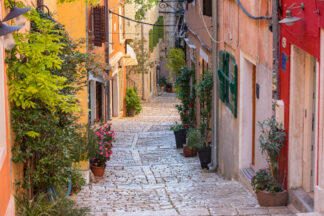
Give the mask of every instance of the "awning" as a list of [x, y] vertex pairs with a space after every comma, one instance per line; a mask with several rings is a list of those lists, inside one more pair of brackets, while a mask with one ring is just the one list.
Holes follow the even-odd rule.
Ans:
[[133, 66], [138, 64], [136, 54], [134, 50], [131, 46], [127, 44], [127, 53], [124, 57], [123, 59], [124, 59], [123, 65], [126, 66]]
[[91, 73], [89, 73], [89, 77], [88, 80], [91, 81], [91, 80], [102, 83], [104, 84], [105, 82], [104, 78], [101, 76], [96, 76], [96, 77]]
[[110, 64], [111, 66], [115, 66], [124, 55], [122, 52], [118, 52], [111, 58], [110, 59]]
[[188, 46], [188, 47], [192, 49], [196, 49], [196, 47], [188, 38], [184, 38], [184, 40]]
[[203, 59], [205, 62], [209, 64], [209, 59], [208, 54], [203, 51], [204, 50], [200, 48], [200, 55]]

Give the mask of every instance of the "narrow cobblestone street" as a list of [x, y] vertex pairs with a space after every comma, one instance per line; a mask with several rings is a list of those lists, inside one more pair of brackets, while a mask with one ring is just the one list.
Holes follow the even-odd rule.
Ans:
[[174, 215], [281, 215], [293, 215], [286, 207], [272, 208], [264, 208], [258, 207], [257, 201], [253, 195], [238, 182], [224, 180], [214, 172], [201, 169], [198, 157], [190, 158], [185, 158], [180, 154], [182, 150], [177, 150], [173, 133], [169, 129], [172, 124], [179, 119], [178, 114], [174, 106], [178, 102], [173, 94], [165, 94], [156, 98], [150, 103], [143, 104], [143, 111], [139, 116], [132, 118], [113, 119], [113, 128], [116, 132], [116, 141], [112, 158], [108, 163], [104, 178], [83, 188], [76, 198], [79, 205], [90, 207], [91, 214], [100, 216], [115, 215], [144, 215], [148, 216], [159, 215], [169, 216]]

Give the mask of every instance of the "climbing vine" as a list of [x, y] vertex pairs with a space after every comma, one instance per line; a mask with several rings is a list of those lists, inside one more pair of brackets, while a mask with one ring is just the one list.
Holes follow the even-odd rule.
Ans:
[[79, 44], [72, 41], [62, 25], [40, 11], [32, 10], [26, 16], [32, 24], [29, 32], [14, 34], [16, 45], [14, 49], [7, 53], [9, 97], [11, 104], [11, 113], [12, 129], [15, 134], [12, 160], [23, 165], [24, 171], [23, 179], [16, 183], [22, 186], [28, 193], [28, 198], [32, 199], [35, 194], [47, 191], [48, 187], [55, 185], [66, 185], [68, 178], [79, 182], [72, 167], [73, 157], [73, 145], [78, 142], [82, 129], [78, 122], [79, 101], [76, 96], [80, 89], [84, 87], [86, 83], [85, 77], [90, 69], [98, 72], [100, 68], [89, 54], [78, 52]]

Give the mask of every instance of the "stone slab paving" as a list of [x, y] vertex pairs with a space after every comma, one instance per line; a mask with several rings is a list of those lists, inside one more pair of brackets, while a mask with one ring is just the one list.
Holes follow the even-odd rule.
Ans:
[[76, 199], [79, 205], [90, 207], [90, 215], [101, 216], [154, 216], [159, 215], [163, 216], [182, 215], [194, 216], [207, 215], [223, 216], [228, 215], [293, 215], [287, 207], [271, 208], [265, 208], [259, 207], [256, 198], [238, 182], [224, 180], [214, 172], [201, 169], [198, 157], [190, 158], [185, 158], [180, 154], [181, 150], [176, 149], [174, 135], [168, 128], [180, 119], [174, 106], [177, 102], [174, 94], [164, 94], [161, 96], [154, 98], [152, 102], [143, 104], [143, 110], [138, 117], [113, 119], [113, 128], [116, 132], [116, 141], [111, 160], [107, 164], [105, 176], [90, 185], [83, 187]]

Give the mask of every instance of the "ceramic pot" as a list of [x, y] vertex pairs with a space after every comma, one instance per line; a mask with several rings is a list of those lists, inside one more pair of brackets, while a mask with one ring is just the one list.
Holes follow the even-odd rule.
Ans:
[[195, 157], [197, 154], [197, 152], [195, 148], [194, 147], [184, 146], [183, 147], [183, 151], [184, 157]]
[[92, 173], [93, 171], [94, 176], [99, 177], [103, 177], [105, 171], [105, 167], [102, 167], [94, 166], [92, 164], [91, 169]]
[[287, 206], [288, 202], [288, 191], [285, 190], [285, 191], [274, 193], [272, 193], [264, 191], [260, 191], [256, 192], [257, 198], [260, 205], [261, 206], [269, 207], [270, 206]]
[[136, 114], [136, 110], [135, 109], [132, 109], [128, 110], [128, 116], [130, 117], [134, 117]]

